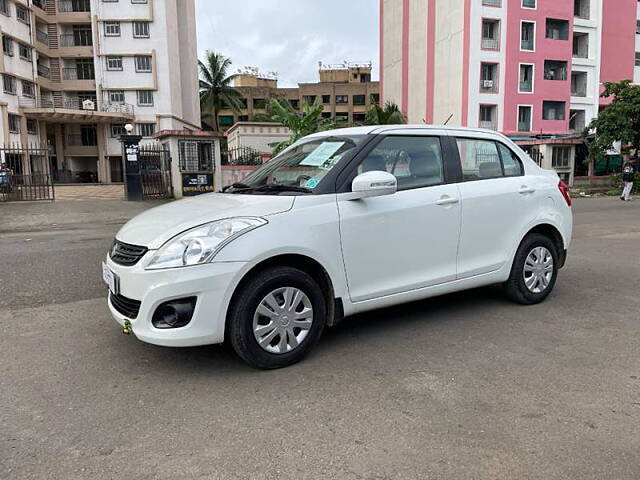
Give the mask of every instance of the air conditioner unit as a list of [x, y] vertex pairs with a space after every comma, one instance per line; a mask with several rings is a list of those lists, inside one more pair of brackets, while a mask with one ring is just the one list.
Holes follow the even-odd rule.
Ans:
[[494, 85], [494, 81], [492, 80], [483, 80], [483, 88], [488, 89], [493, 89]]

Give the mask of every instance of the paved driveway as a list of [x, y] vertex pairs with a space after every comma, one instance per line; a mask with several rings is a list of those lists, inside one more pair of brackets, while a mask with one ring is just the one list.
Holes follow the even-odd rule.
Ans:
[[316, 351], [305, 362], [287, 369], [265, 372], [249, 369], [222, 346], [170, 349], [146, 345], [121, 334], [106, 309], [98, 265], [121, 221], [149, 205], [91, 201], [48, 204], [0, 205], [0, 268], [0, 478], [5, 479], [427, 479], [640, 479], [640, 202], [626, 204], [614, 199], [582, 199], [576, 202], [575, 242], [554, 294], [543, 305], [524, 307], [505, 302], [498, 288], [486, 288], [353, 317], [326, 333]]

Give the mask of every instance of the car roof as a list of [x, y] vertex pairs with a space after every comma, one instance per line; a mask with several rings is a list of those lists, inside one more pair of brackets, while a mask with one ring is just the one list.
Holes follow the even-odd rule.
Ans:
[[356, 135], [379, 134], [390, 133], [401, 130], [405, 132], [408, 130], [414, 130], [427, 131], [431, 130], [455, 132], [470, 132], [481, 133], [489, 135], [502, 137], [502, 135], [493, 130], [463, 127], [458, 127], [439, 125], [411, 124], [398, 124], [394, 125], [385, 125], [363, 126], [329, 130], [315, 133], [308, 136], [314, 138], [338, 135]]

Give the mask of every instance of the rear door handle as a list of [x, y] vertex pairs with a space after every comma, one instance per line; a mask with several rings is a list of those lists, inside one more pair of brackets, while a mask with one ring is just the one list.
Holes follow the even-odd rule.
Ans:
[[535, 191], [535, 189], [531, 187], [526, 186], [522, 186], [519, 191], [520, 194], [527, 194], [534, 193]]
[[443, 206], [455, 204], [459, 203], [459, 199], [454, 197], [444, 196], [438, 200], [436, 201], [436, 205]]

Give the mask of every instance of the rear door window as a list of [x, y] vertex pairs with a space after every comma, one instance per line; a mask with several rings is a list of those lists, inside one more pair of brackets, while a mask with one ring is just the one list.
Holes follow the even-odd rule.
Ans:
[[523, 166], [521, 161], [509, 148], [502, 144], [498, 142], [498, 147], [503, 165], [503, 168], [505, 176], [520, 176], [524, 175]]
[[504, 177], [501, 161], [496, 143], [490, 140], [459, 138], [456, 139], [462, 168], [463, 177], [465, 181]]

